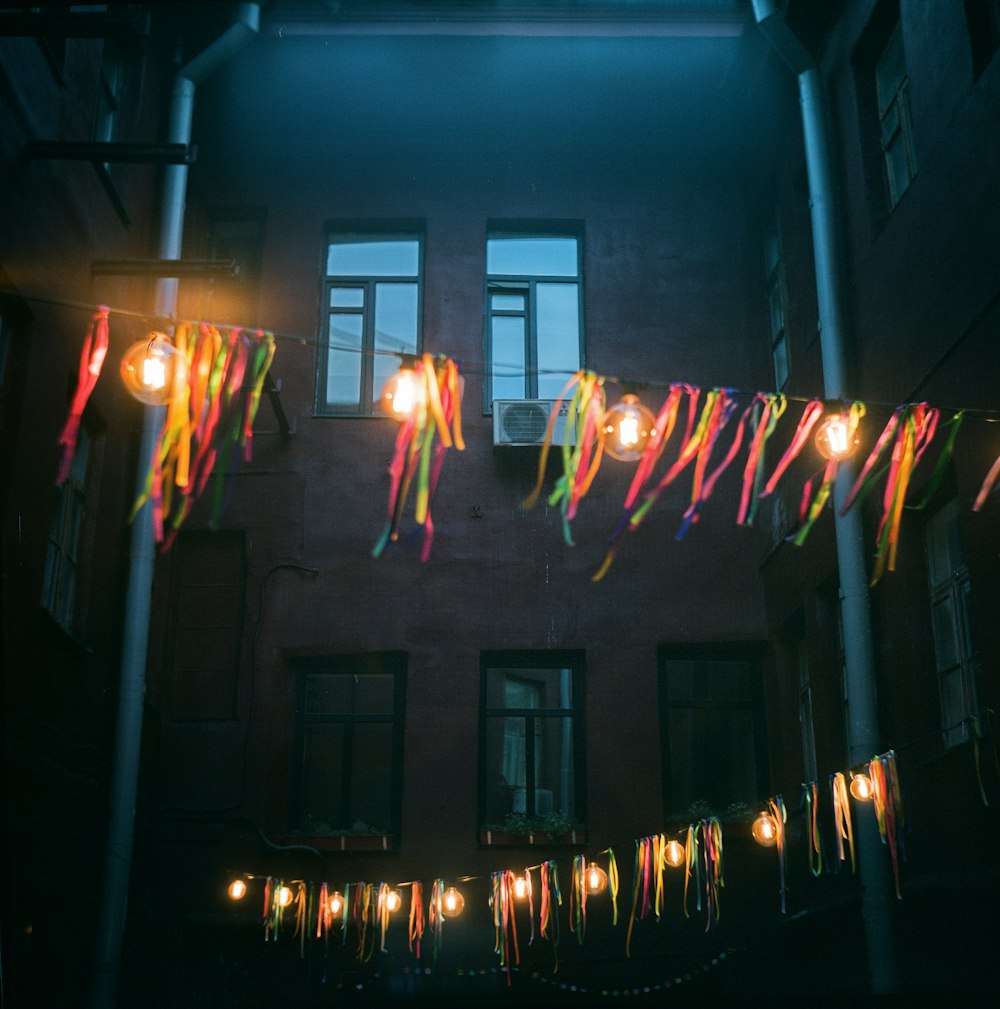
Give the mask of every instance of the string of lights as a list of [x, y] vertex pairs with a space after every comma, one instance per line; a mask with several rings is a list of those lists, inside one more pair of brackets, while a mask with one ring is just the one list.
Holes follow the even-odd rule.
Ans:
[[[292, 343], [305, 347], [334, 350], [340, 353], [352, 353], [364, 357], [378, 357], [399, 358], [408, 356], [395, 351], [358, 347], [253, 325], [192, 320], [184, 317], [165, 316], [112, 306], [105, 306], [109, 314], [139, 320], [153, 328], [167, 329], [183, 323], [213, 327], [221, 331], [237, 329], [249, 332], [262, 332], [277, 341]], [[603, 382], [619, 386], [630, 391], [649, 389], [665, 390], [679, 384], [684, 384], [682, 380], [660, 379], [645, 377], [641, 379], [604, 374], [600, 376]], [[94, 308], [92, 304], [40, 295], [17, 292], [22, 300], [91, 313]], [[977, 416], [990, 424], [1000, 422], [1000, 408], [938, 405], [944, 413]], [[512, 363], [496, 362], [495, 368], [519, 375], [549, 376], [567, 374], [556, 369], [528, 368]], [[731, 397], [765, 395], [769, 390], [748, 389], [736, 386], [716, 386], [725, 389]], [[825, 399], [822, 395], [781, 393], [786, 400], [804, 404]], [[462, 359], [455, 358], [464, 375], [484, 378], [487, 373], [483, 368], [477, 368]], [[884, 400], [866, 399], [866, 406], [892, 410], [908, 404]]]

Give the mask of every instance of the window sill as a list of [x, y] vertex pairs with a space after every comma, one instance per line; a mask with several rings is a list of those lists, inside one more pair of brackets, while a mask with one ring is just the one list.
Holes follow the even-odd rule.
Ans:
[[322, 851], [396, 851], [393, 834], [385, 834], [295, 835], [283, 837], [284, 843], [290, 845], [303, 845]]
[[554, 838], [545, 831], [540, 830], [529, 834], [515, 833], [503, 829], [479, 828], [479, 847], [519, 847], [543, 845], [567, 846], [585, 844], [587, 840], [586, 828], [581, 827], [570, 829], [565, 835]]

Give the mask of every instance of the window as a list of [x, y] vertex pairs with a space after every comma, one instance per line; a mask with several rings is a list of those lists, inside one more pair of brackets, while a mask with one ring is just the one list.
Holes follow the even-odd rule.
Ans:
[[374, 415], [382, 386], [399, 369], [399, 354], [417, 354], [420, 344], [422, 239], [417, 232], [386, 234], [337, 233], [330, 236], [327, 245], [324, 282], [325, 342], [320, 354], [317, 412], [329, 415]]
[[917, 166], [913, 140], [907, 76], [900, 23], [897, 22], [876, 64], [875, 78], [882, 147], [891, 208], [896, 205], [915, 177]]
[[297, 674], [297, 725], [292, 794], [291, 827], [300, 833], [317, 834], [339, 831], [390, 834], [399, 841], [403, 752], [403, 720], [407, 656], [403, 653], [361, 653], [352, 655], [294, 660]]
[[978, 79], [1000, 47], [1000, 0], [965, 0], [964, 4], [973, 64], [973, 77]]
[[789, 376], [789, 364], [785, 315], [785, 269], [778, 220], [775, 216], [766, 232], [765, 239], [765, 268], [769, 318], [769, 335], [775, 378], [775, 390], [779, 391], [784, 388]]
[[242, 531], [192, 532], [181, 533], [173, 552], [172, 603], [173, 607], [171, 673], [169, 709], [174, 720], [227, 720], [235, 718], [245, 602], [245, 537]]
[[763, 717], [761, 706], [761, 648], [753, 645], [690, 645], [686, 646], [662, 646], [659, 650], [659, 689], [664, 798], [664, 809], [668, 817], [685, 817], [692, 804], [705, 802], [720, 817], [732, 802], [757, 803], [767, 791]]
[[486, 257], [487, 279], [487, 359], [489, 363], [484, 400], [490, 410], [493, 399], [556, 399], [570, 377], [580, 369], [582, 362], [580, 239], [571, 234], [505, 232], [493, 231], [488, 235]]
[[528, 652], [524, 653], [485, 653], [482, 659], [480, 775], [480, 823], [502, 826], [511, 813], [542, 822], [549, 815], [558, 814], [576, 824], [584, 817], [584, 762], [582, 733], [583, 689], [583, 654], [574, 652]]
[[87, 476], [91, 439], [85, 426], [81, 424], [72, 465], [67, 479], [55, 490], [55, 503], [49, 532], [41, 604], [59, 626], [69, 633], [73, 631], [74, 610], [81, 539], [87, 500]]
[[962, 542], [957, 499], [953, 499], [928, 521], [925, 530], [931, 600], [931, 620], [935, 649], [935, 662], [939, 687], [942, 727], [946, 747], [955, 746], [968, 738], [968, 726], [964, 720], [978, 715], [976, 684], [979, 661], [972, 630], [969, 577]]

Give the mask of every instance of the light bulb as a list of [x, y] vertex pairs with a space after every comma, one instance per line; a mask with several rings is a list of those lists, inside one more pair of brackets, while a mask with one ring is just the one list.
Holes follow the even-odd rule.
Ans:
[[292, 901], [293, 897], [292, 890], [288, 887], [283, 885], [278, 888], [277, 895], [277, 899], [278, 905], [282, 908], [287, 907]]
[[388, 912], [393, 913], [402, 907], [402, 896], [398, 890], [389, 890], [385, 897], [385, 905]]
[[242, 879], [235, 879], [228, 885], [228, 894], [231, 899], [235, 901], [240, 900], [246, 895], [247, 889], [246, 882]]
[[334, 891], [329, 898], [328, 904], [329, 910], [332, 915], [338, 915], [343, 911], [344, 902], [342, 894], [338, 891]]
[[863, 773], [853, 774], [850, 786], [850, 790], [855, 799], [862, 801], [867, 801], [871, 799], [873, 794], [873, 788], [871, 780], [867, 775]]
[[665, 850], [665, 859], [668, 865], [674, 868], [680, 867], [684, 863], [685, 853], [684, 847], [675, 839], [671, 839], [667, 844]]
[[820, 453], [828, 460], [839, 461], [850, 457], [854, 452], [859, 442], [857, 435], [857, 423], [852, 421], [851, 416], [843, 411], [827, 414], [816, 430], [815, 443]]
[[527, 897], [529, 890], [529, 886], [526, 877], [519, 876], [514, 878], [513, 887], [513, 894], [516, 899], [521, 900]]
[[752, 827], [752, 835], [755, 841], [763, 846], [768, 847], [775, 845], [778, 834], [778, 825], [774, 817], [762, 811], [754, 821]]
[[147, 405], [161, 405], [168, 402], [172, 394], [176, 379], [185, 377], [178, 374], [178, 370], [186, 368], [186, 362], [164, 333], [152, 332], [146, 339], [136, 342], [128, 349], [122, 359], [120, 371], [123, 382], [132, 396]]
[[380, 398], [380, 406], [383, 412], [397, 421], [405, 421], [424, 401], [424, 392], [422, 380], [413, 368], [404, 366], [385, 383]]
[[585, 879], [588, 892], [594, 894], [602, 892], [607, 886], [608, 880], [606, 872], [598, 865], [592, 862], [587, 867], [585, 873]]
[[602, 424], [602, 431], [605, 441], [605, 449], [612, 457], [622, 461], [634, 461], [641, 457], [647, 441], [656, 433], [654, 416], [638, 399], [636, 395], [630, 393], [625, 395], [621, 401], [610, 408], [605, 414]]
[[447, 889], [443, 895], [442, 900], [442, 914], [446, 917], [456, 917], [462, 913], [465, 905], [465, 900], [462, 894], [453, 886]]

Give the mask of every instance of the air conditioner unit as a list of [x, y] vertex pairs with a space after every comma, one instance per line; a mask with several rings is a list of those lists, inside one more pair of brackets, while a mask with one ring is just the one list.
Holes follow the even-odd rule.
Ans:
[[[557, 400], [516, 400], [498, 399], [493, 401], [494, 446], [537, 446], [543, 443], [548, 422]], [[552, 445], [575, 445], [575, 424], [567, 427], [568, 401], [560, 403], [559, 414], [555, 421], [552, 439]]]

